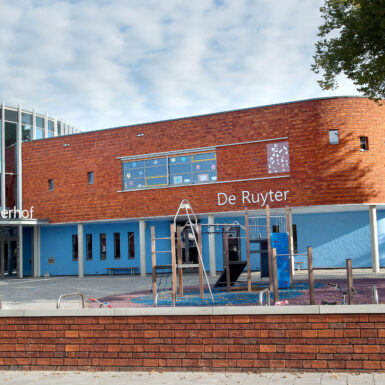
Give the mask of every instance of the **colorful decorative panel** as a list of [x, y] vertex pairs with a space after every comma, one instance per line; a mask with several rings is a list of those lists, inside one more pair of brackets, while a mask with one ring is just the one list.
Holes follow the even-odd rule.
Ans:
[[267, 154], [268, 172], [269, 174], [282, 173], [290, 172], [289, 155], [289, 147], [288, 142], [280, 142], [278, 143], [273, 143], [267, 144]]

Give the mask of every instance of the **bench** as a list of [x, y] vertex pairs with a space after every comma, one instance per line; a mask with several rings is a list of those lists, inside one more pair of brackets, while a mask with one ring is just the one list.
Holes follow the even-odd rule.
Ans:
[[131, 267], [109, 267], [105, 268], [109, 271], [109, 275], [113, 275], [114, 273], [114, 271], [125, 271], [125, 270], [129, 271], [131, 275], [138, 273], [138, 267], [133, 266]]
[[304, 262], [298, 261], [296, 262], [294, 262], [294, 264], [296, 268], [297, 271], [300, 271], [302, 266], [303, 264], [304, 266]]

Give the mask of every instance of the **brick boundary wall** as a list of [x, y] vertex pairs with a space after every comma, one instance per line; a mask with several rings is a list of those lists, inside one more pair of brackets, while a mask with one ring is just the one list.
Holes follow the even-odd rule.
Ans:
[[185, 316], [167, 315], [145, 316], [88, 316], [8, 317], [0, 318], [0, 370], [125, 370], [204, 371], [279, 371], [283, 370], [330, 371], [374, 371], [385, 370], [385, 314], [362, 314], [327, 314], [211, 315]]

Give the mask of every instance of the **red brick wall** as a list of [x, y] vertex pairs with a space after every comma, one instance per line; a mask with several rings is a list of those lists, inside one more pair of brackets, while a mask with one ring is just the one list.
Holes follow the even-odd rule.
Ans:
[[[385, 164], [385, 108], [363, 98], [339, 98], [299, 102], [134, 126], [23, 143], [23, 207], [35, 206], [35, 217], [49, 219], [53, 222], [60, 222], [173, 215], [183, 197], [189, 199], [196, 213], [227, 211], [243, 209], [244, 205], [239, 198], [243, 190], [266, 193], [270, 190], [290, 190], [288, 202], [275, 202], [270, 205], [277, 208], [287, 203], [292, 206], [357, 203], [385, 203], [385, 176], [383, 172]], [[146, 190], [118, 193], [122, 188], [121, 163], [118, 157], [219, 145], [274, 138], [289, 137], [290, 153], [290, 178]], [[218, 181], [266, 177], [272, 176], [267, 173], [266, 143], [251, 144], [217, 148]], [[238, 199], [235, 205], [217, 206], [217, 192], [237, 195]], [[340, 129], [340, 144], [331, 146], [328, 142], [328, 129]], [[359, 151], [359, 136], [369, 136], [370, 151], [364, 152]], [[87, 171], [95, 172], [95, 185], [87, 185]], [[48, 191], [48, 179], [54, 179], [54, 191]], [[144, 137], [135, 137], [138, 132], [144, 133]], [[260, 205], [248, 205], [252, 210]]]
[[341, 314], [337, 315], [265, 315], [197, 316], [79, 317], [40, 317], [0, 318], [0, 369], [47, 370], [71, 369], [130, 370], [224, 370], [235, 371], [246, 370], [360, 370], [365, 371], [385, 369], [385, 314]]

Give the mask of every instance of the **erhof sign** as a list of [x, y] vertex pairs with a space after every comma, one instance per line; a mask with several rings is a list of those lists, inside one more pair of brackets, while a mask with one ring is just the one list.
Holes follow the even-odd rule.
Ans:
[[287, 201], [287, 197], [289, 193], [289, 190], [279, 191], [275, 191], [271, 190], [265, 193], [261, 192], [255, 193], [251, 193], [248, 191], [242, 191], [240, 196], [233, 195], [229, 195], [225, 193], [221, 192], [218, 193], [218, 206], [223, 206], [227, 204], [231, 205], [235, 205], [239, 200], [242, 205], [247, 205], [254, 204], [258, 205], [262, 207], [273, 202]]

